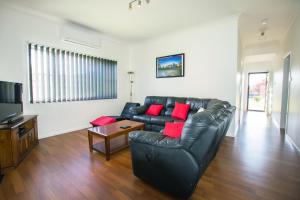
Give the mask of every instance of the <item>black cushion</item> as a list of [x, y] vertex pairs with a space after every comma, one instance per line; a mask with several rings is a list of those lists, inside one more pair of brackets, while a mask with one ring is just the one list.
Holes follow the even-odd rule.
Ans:
[[205, 99], [193, 98], [187, 98], [187, 99], [186, 103], [189, 104], [190, 104], [190, 110], [196, 112], [201, 108], [206, 108], [207, 104], [209, 101], [209, 99]]
[[133, 115], [133, 120], [146, 123], [150, 123], [151, 121], [151, 116], [147, 115], [135, 115], [134, 117]]
[[139, 103], [135, 103], [130, 102], [126, 103], [122, 111], [121, 116], [121, 117], [127, 119], [131, 119], [132, 117], [132, 113], [131, 115], [130, 109], [136, 107], [140, 106], [140, 105]]
[[150, 130], [152, 131], [159, 132], [163, 130], [165, 125], [161, 125], [151, 124], [151, 129]]
[[139, 115], [143, 114], [147, 111], [148, 107], [149, 106], [144, 105], [142, 106], [133, 107], [129, 109], [129, 113], [133, 116], [134, 115]]
[[153, 124], [158, 125], [162, 125], [164, 126], [166, 122], [173, 122], [174, 120], [172, 117], [168, 116], [151, 116], [151, 120], [150, 123]]
[[167, 98], [168, 97], [162, 97], [152, 96], [148, 96], [147, 98], [146, 96], [145, 102], [144, 104], [148, 106], [152, 105], [153, 104], [160, 104], [164, 106], [164, 107], [166, 106]]
[[171, 116], [169, 115], [171, 115], [173, 111], [175, 106], [175, 102], [181, 103], [185, 104], [186, 102], [186, 98], [176, 97], [168, 97], [167, 99], [166, 108], [165, 115]]

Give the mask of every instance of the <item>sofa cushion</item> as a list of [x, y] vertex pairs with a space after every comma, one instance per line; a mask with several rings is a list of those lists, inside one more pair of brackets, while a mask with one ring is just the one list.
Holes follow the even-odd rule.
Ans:
[[170, 116], [152, 116], [151, 119], [151, 124], [159, 125], [163, 125], [164, 126], [166, 122], [172, 122], [175, 120]]
[[185, 120], [187, 119], [185, 118], [187, 118], [190, 107], [190, 105], [188, 104], [184, 104], [176, 102], [175, 105], [175, 107], [171, 115], [174, 118]]
[[174, 123], [170, 122], [166, 122], [164, 132], [163, 130], [163, 135], [173, 138], [180, 138], [182, 133], [182, 131], [184, 124], [183, 122], [176, 122]]
[[115, 118], [105, 116], [101, 116], [103, 117], [100, 117], [90, 122], [91, 125], [96, 126], [102, 126], [107, 125], [113, 123], [117, 121]]
[[206, 108], [209, 101], [209, 99], [205, 99], [193, 98], [187, 98], [186, 104], [187, 103], [188, 105], [189, 103], [191, 107], [190, 108], [191, 111], [195, 111], [195, 112], [199, 110], [201, 108]]
[[152, 104], [147, 110], [145, 114], [147, 115], [158, 116], [161, 112], [164, 107], [163, 105], [159, 104]]
[[186, 102], [186, 98], [180, 97], [168, 97], [167, 99], [165, 111], [165, 115], [171, 116], [172, 113], [175, 106], [175, 102], [182, 103], [184, 104]]
[[151, 131], [159, 132], [164, 129], [164, 125], [161, 125], [151, 124]]
[[132, 118], [132, 114], [130, 113], [130, 109], [133, 108], [140, 106], [140, 104], [138, 103], [127, 102], [124, 107], [122, 111], [121, 116], [122, 117], [126, 119], [130, 119]]
[[184, 120], [173, 118], [170, 116], [151, 116], [151, 121], [150, 123], [154, 125], [166, 126], [165, 125], [165, 123], [168, 122], [185, 122], [185, 120]]
[[160, 115], [164, 115], [165, 111], [166, 104], [167, 100], [167, 97], [155, 96], [147, 96], [145, 99], [144, 105], [148, 106], [148, 107], [153, 104], [160, 104], [164, 106], [164, 109], [162, 110]]
[[150, 123], [151, 121], [151, 116], [147, 115], [135, 115], [134, 117], [133, 115], [133, 120], [142, 122], [146, 123]]
[[153, 104], [160, 104], [165, 106], [166, 105], [167, 97], [151, 96], [147, 96], [145, 100], [145, 103], [144, 104], [148, 106], [152, 105]]

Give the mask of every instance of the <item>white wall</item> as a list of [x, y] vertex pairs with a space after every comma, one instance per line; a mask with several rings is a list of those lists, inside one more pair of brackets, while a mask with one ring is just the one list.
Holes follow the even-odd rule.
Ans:
[[[70, 131], [81, 129], [89, 126], [88, 122], [98, 116], [105, 115], [119, 114], [125, 102], [129, 100], [129, 84], [127, 72], [129, 65], [129, 49], [127, 44], [117, 40], [104, 36], [101, 49], [97, 49], [85, 48], [81, 46], [67, 44], [62, 42], [59, 37], [61, 26], [60, 22], [39, 17], [22, 12], [0, 5], [0, 42], [1, 46], [0, 51], [0, 80], [20, 82], [24, 84], [24, 91], [23, 95], [24, 105], [24, 114], [35, 114], [39, 115], [38, 119], [39, 137], [43, 138]], [[79, 52], [104, 58], [113, 59], [118, 61], [118, 99], [112, 100], [104, 100], [65, 103], [35, 104], [29, 104], [28, 87], [27, 42], [34, 42], [58, 48], [67, 49], [75, 52]]]
[[300, 151], [300, 36], [300, 15], [295, 21], [288, 33], [285, 40], [284, 45], [284, 54], [291, 52], [291, 76], [292, 80], [290, 83], [290, 94], [288, 106], [288, 110], [287, 131], [288, 137], [289, 135], [293, 142], [298, 148]]
[[[138, 43], [132, 46], [131, 59], [131, 66], [135, 73], [134, 99], [139, 102], [143, 102], [145, 97], [149, 95], [175, 96], [184, 97], [215, 98], [228, 101], [233, 105], [236, 105], [237, 84], [238, 46], [238, 16], [229, 16], [229, 17], [200, 26], [169, 34]], [[185, 76], [181, 78], [156, 78], [156, 57], [165, 56], [179, 53], [185, 53]], [[230, 129], [229, 134], [235, 136], [234, 119], [233, 121], [233, 127]]]

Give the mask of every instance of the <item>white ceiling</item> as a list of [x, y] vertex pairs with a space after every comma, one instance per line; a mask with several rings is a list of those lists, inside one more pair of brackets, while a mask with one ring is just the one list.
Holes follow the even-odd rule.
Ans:
[[272, 62], [277, 59], [277, 54], [275, 53], [269, 53], [265, 54], [253, 55], [245, 57], [244, 62], [245, 63], [250, 63], [265, 62]]
[[[240, 31], [244, 46], [250, 44], [281, 39], [288, 28], [292, 20], [300, 9], [299, 5], [300, 0], [151, 0], [150, 4], [131, 10], [128, 9], [128, 3], [132, 0], [3, 0], [8, 4], [41, 13], [54, 16], [67, 21], [71, 21], [85, 25], [98, 30], [103, 33], [127, 40], [140, 40], [153, 37], [170, 32], [175, 31], [224, 17], [224, 16], [234, 14], [241, 14], [240, 23]], [[259, 39], [259, 31], [261, 20], [268, 17], [268, 28], [264, 39]]]

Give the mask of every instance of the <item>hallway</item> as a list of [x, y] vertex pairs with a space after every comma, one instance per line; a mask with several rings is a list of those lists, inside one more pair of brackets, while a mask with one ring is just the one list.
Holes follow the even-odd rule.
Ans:
[[[265, 112], [254, 112], [248, 111], [244, 116], [243, 124], [237, 136], [234, 140], [230, 138], [226, 138], [215, 160], [205, 174], [205, 179], [200, 181], [200, 187], [206, 183], [207, 177], [214, 176], [218, 176], [218, 185], [220, 181], [230, 190], [234, 189], [234, 195], [229, 198], [244, 199], [299, 199], [300, 195], [300, 154], [291, 144], [284, 135], [280, 133], [278, 128], [272, 123], [272, 119], [266, 116]], [[223, 198], [227, 196], [223, 193]], [[225, 167], [220, 165], [225, 165]]]

